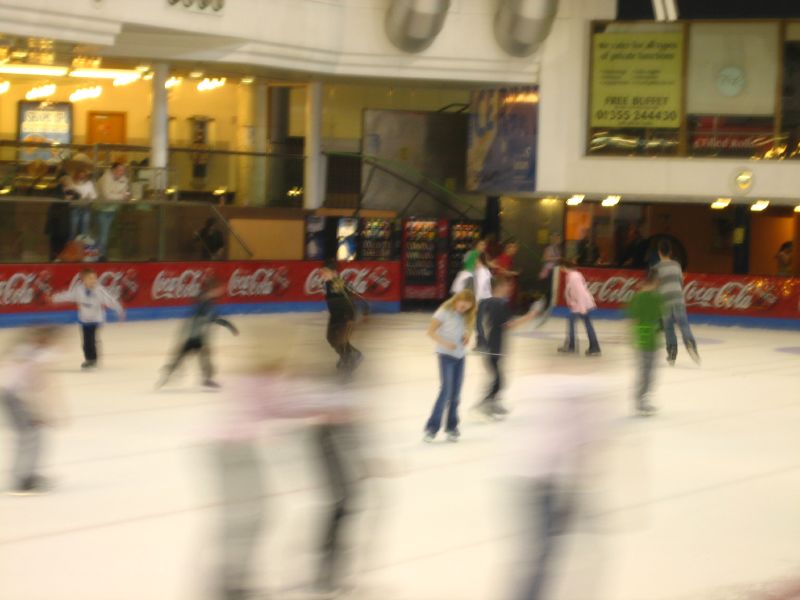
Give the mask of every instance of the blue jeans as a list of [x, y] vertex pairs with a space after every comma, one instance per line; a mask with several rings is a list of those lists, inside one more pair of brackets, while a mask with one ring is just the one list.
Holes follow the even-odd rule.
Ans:
[[116, 210], [112, 211], [106, 209], [97, 213], [98, 225], [98, 243], [101, 256], [104, 260], [107, 256], [109, 232], [116, 216]]
[[447, 432], [456, 431], [459, 423], [458, 414], [458, 408], [464, 375], [465, 359], [442, 354], [438, 355], [440, 369], [441, 387], [431, 415], [425, 427], [426, 431], [432, 434], [437, 433], [441, 427], [441, 423], [445, 407], [448, 407], [446, 427]]
[[589, 340], [589, 351], [599, 351], [600, 349], [595, 330], [594, 329], [589, 314], [570, 313], [568, 321], [568, 334], [566, 346], [570, 351], [575, 351], [575, 322], [579, 319], [583, 320]]
[[70, 239], [73, 240], [80, 234], [84, 235], [89, 233], [91, 216], [91, 208], [87, 205], [82, 206], [73, 206], [70, 210]]
[[688, 347], [696, 348], [696, 342], [691, 330], [685, 305], [679, 304], [674, 306], [665, 308], [664, 321], [664, 326], [668, 356], [677, 356], [678, 342], [675, 330], [675, 324], [680, 329], [684, 344]]
[[488, 342], [485, 334], [484, 323], [485, 311], [486, 303], [486, 299], [479, 301], [476, 319], [476, 332], [477, 336], [476, 345], [480, 348], [487, 348]]

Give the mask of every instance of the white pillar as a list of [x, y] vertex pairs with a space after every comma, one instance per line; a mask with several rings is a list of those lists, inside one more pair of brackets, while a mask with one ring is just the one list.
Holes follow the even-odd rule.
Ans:
[[[265, 81], [259, 81], [253, 86], [251, 99], [252, 103], [251, 111], [253, 127], [253, 152], [266, 153], [268, 149], [267, 139], [268, 133], [268, 113], [267, 109], [268, 103], [267, 97], [268, 93], [268, 87]], [[254, 157], [252, 164], [250, 192], [248, 204], [252, 206], [264, 206], [266, 202], [266, 185], [267, 159], [263, 157]]]
[[[169, 123], [167, 91], [165, 85], [169, 75], [169, 66], [165, 63], [155, 63], [153, 67], [152, 90], [151, 123], [151, 139], [150, 166], [157, 169], [166, 169], [168, 162], [168, 127]], [[161, 189], [165, 188], [167, 184], [166, 177], [157, 177], [154, 181], [154, 187]]]
[[321, 153], [322, 105], [322, 84], [318, 82], [310, 82], [307, 86], [305, 113], [305, 142], [304, 191], [304, 208], [313, 210], [322, 207], [325, 197], [325, 187], [323, 161], [323, 157]]

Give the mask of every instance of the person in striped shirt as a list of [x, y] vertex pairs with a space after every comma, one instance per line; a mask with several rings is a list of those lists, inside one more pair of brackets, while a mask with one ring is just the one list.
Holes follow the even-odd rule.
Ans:
[[668, 240], [662, 239], [658, 244], [659, 261], [653, 268], [657, 274], [658, 282], [658, 289], [663, 299], [664, 329], [666, 338], [667, 354], [667, 360], [670, 365], [674, 365], [677, 357], [678, 349], [678, 342], [675, 330], [676, 323], [680, 331], [685, 345], [689, 354], [694, 361], [699, 364], [700, 360], [696, 342], [689, 325], [683, 290], [684, 275], [680, 264], [672, 258], [672, 247]]

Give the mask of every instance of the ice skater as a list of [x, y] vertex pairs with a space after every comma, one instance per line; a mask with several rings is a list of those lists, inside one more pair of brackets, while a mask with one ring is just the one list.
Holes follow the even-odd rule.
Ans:
[[601, 356], [600, 346], [589, 314], [596, 308], [596, 304], [583, 276], [575, 267], [575, 263], [571, 261], [562, 261], [562, 268], [566, 273], [565, 298], [569, 310], [567, 338], [563, 346], [557, 350], [562, 353], [576, 353], [576, 340], [575, 323], [579, 318], [584, 322], [589, 340], [589, 347], [586, 352], [586, 356]]
[[48, 490], [47, 481], [40, 475], [39, 470], [45, 427], [55, 424], [63, 414], [56, 388], [50, 383], [49, 365], [54, 353], [53, 347], [57, 337], [57, 330], [53, 327], [40, 327], [24, 332], [20, 340], [8, 353], [0, 387], [3, 408], [16, 435], [16, 448], [11, 470], [12, 478], [11, 494], [22, 495], [42, 493]]
[[633, 323], [633, 342], [637, 352], [638, 372], [635, 395], [637, 414], [644, 416], [649, 416], [655, 413], [656, 409], [651, 402], [651, 394], [656, 352], [658, 348], [658, 334], [663, 318], [663, 300], [658, 291], [658, 280], [654, 271], [650, 271], [638, 292], [634, 294], [627, 308], [628, 313]]
[[125, 312], [119, 301], [104, 287], [99, 283], [97, 273], [90, 269], [85, 269], [80, 272], [80, 281], [68, 290], [54, 295], [51, 300], [55, 303], [76, 303], [78, 308], [78, 319], [81, 327], [84, 361], [81, 366], [84, 369], [94, 369], [98, 364], [97, 333], [102, 324], [106, 322], [106, 309], [112, 309], [122, 321], [125, 317]]
[[487, 342], [485, 350], [487, 366], [492, 378], [486, 395], [475, 408], [490, 418], [498, 418], [506, 415], [509, 411], [498, 401], [498, 396], [504, 386], [501, 363], [504, 352], [504, 339], [506, 330], [517, 327], [537, 317], [542, 311], [543, 303], [534, 303], [525, 315], [514, 318], [509, 301], [514, 289], [513, 281], [501, 275], [495, 278], [492, 283], [492, 297], [482, 303], [482, 318], [486, 321], [482, 329], [487, 332]]
[[484, 351], [488, 343], [483, 328], [482, 307], [485, 301], [492, 297], [492, 274], [488, 257], [482, 253], [477, 260], [474, 273], [474, 288], [475, 296], [478, 308], [476, 323], [476, 329], [477, 337], [475, 351]]
[[476, 302], [474, 293], [469, 290], [463, 290], [442, 304], [433, 316], [427, 335], [438, 344], [436, 351], [438, 358], [441, 383], [440, 390], [431, 414], [424, 428], [424, 442], [433, 442], [440, 428], [445, 409], [447, 409], [447, 417], [445, 429], [448, 441], [455, 442], [460, 438], [458, 410], [461, 390], [463, 382], [466, 350], [476, 318]]
[[692, 359], [699, 365], [700, 359], [696, 342], [689, 325], [683, 289], [684, 275], [680, 263], [672, 259], [672, 248], [669, 240], [663, 239], [659, 243], [658, 248], [659, 262], [655, 264], [653, 268], [657, 274], [659, 291], [663, 299], [664, 307], [664, 328], [666, 340], [667, 360], [670, 365], [675, 366], [678, 350], [678, 342], [675, 330], [675, 324], [679, 327], [687, 351]]
[[224, 288], [214, 278], [207, 278], [202, 282], [201, 292], [192, 310], [192, 314], [178, 350], [171, 362], [164, 369], [163, 375], [157, 384], [157, 389], [165, 385], [187, 356], [194, 353], [198, 354], [201, 366], [203, 378], [203, 386], [211, 388], [217, 388], [221, 386], [214, 380], [214, 368], [211, 358], [209, 339], [209, 332], [211, 325], [216, 324], [225, 327], [234, 335], [239, 335], [238, 329], [229, 321], [218, 316], [216, 305], [216, 300], [224, 294]]
[[366, 301], [347, 285], [338, 272], [336, 261], [328, 260], [321, 270], [321, 277], [325, 284], [325, 293], [326, 301], [329, 312], [329, 320], [327, 330], [327, 341], [340, 357], [336, 368], [341, 371], [351, 372], [356, 369], [363, 359], [363, 354], [351, 344], [351, 339], [356, 320], [356, 312], [355, 299], [366, 306]]

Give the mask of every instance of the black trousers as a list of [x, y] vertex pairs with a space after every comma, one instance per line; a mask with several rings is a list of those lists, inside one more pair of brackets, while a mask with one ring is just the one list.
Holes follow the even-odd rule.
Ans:
[[489, 355], [487, 358], [487, 366], [493, 378], [484, 401], [487, 402], [491, 402], [495, 401], [498, 394], [502, 389], [503, 385], [503, 378], [500, 364], [502, 356], [498, 355]]
[[330, 318], [327, 330], [327, 340], [330, 345], [344, 361], [349, 360], [354, 353], [358, 352], [350, 343], [354, 323], [353, 320], [346, 320]]
[[96, 362], [98, 357], [97, 352], [97, 331], [99, 327], [99, 323], [86, 323], [81, 324], [82, 340], [82, 344], [85, 360], [89, 362]]
[[352, 424], [324, 424], [316, 427], [313, 433], [313, 438], [319, 452], [320, 465], [326, 479], [327, 487], [332, 501], [327, 522], [324, 526], [320, 549], [321, 553], [318, 577], [318, 583], [324, 587], [335, 587], [342, 574], [342, 565], [345, 548], [343, 542], [343, 529], [348, 517], [352, 516], [356, 509], [355, 504], [359, 481], [357, 432]]
[[184, 342], [176, 355], [167, 368], [168, 376], [176, 371], [182, 363], [185, 358], [194, 353], [198, 354], [201, 366], [203, 377], [208, 380], [214, 377], [214, 368], [211, 359], [210, 351], [206, 340], [199, 338], [190, 338]]

